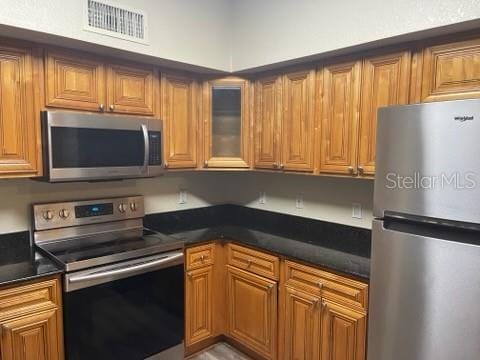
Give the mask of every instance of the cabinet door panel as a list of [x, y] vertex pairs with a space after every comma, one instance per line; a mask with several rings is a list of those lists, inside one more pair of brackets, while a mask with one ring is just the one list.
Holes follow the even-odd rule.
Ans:
[[0, 175], [19, 175], [23, 174], [32, 176], [38, 174], [39, 160], [39, 127], [35, 103], [38, 99], [33, 87], [34, 65], [31, 51], [27, 49], [17, 49], [5, 47], [0, 47], [0, 152]]
[[480, 39], [472, 40], [429, 47], [424, 50], [424, 57], [422, 89], [422, 102], [451, 100], [471, 98], [480, 98]]
[[322, 360], [361, 360], [365, 359], [366, 314], [349, 309], [327, 300], [323, 300], [322, 305], [323, 310], [322, 315], [322, 334], [321, 338], [322, 346]]
[[162, 107], [165, 135], [165, 159], [167, 168], [192, 168], [197, 166], [197, 125], [198, 120], [197, 115], [197, 94], [198, 90], [196, 81], [192, 79], [173, 75], [164, 74], [162, 77]]
[[157, 80], [156, 72], [152, 69], [135, 68], [135, 67], [116, 65], [110, 65], [108, 71], [107, 89], [108, 95], [108, 110], [119, 113], [123, 113], [145, 115], [154, 115], [154, 97]]
[[321, 72], [323, 76], [320, 87], [323, 87], [323, 93], [321, 115], [321, 144], [320, 171], [334, 173], [355, 173], [356, 169], [356, 159], [358, 138], [357, 134], [360, 91], [360, 70], [361, 66], [360, 62], [351, 62], [349, 63], [330, 65], [323, 68]]
[[279, 138], [281, 126], [281, 77], [270, 77], [263, 79], [257, 80], [255, 86], [255, 117], [254, 121], [255, 135], [255, 168], [276, 169], [280, 162], [280, 138]]
[[319, 297], [285, 286], [284, 289], [284, 319], [283, 358], [286, 360], [294, 359], [303, 360], [315, 360], [320, 359], [320, 348], [321, 314], [320, 310]]
[[212, 292], [213, 266], [206, 267], [191, 271], [186, 274], [185, 318], [186, 318], [185, 340], [187, 347], [199, 341], [207, 339], [213, 335], [212, 318], [212, 303], [213, 299]]
[[282, 131], [283, 165], [285, 170], [304, 171], [313, 171], [313, 148], [315, 127], [314, 118], [314, 87], [315, 71], [304, 71], [288, 74], [284, 76], [284, 95], [283, 106], [284, 106]]
[[227, 265], [227, 279], [228, 335], [267, 359], [276, 359], [277, 316], [277, 283]]
[[101, 105], [105, 103], [105, 76], [103, 63], [94, 60], [79, 54], [72, 55], [53, 51], [48, 51], [45, 58], [46, 64], [46, 105], [52, 107], [68, 108], [91, 111], [102, 111]]
[[1, 333], [1, 358], [7, 360], [52, 360], [61, 359], [61, 353], [59, 339], [61, 339], [57, 325], [58, 321], [58, 313], [56, 309], [46, 311], [37, 313], [9, 321], [4, 322], [0, 325]]
[[375, 156], [377, 117], [377, 111], [379, 107], [393, 105], [407, 104], [409, 86], [411, 57], [409, 52], [398, 53], [369, 58], [364, 61], [363, 74], [362, 97], [359, 131], [359, 144], [358, 165], [359, 173], [367, 175], [373, 175], [375, 171]]

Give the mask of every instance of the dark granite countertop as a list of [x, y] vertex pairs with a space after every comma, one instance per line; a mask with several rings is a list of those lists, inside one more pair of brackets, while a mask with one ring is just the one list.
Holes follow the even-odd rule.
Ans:
[[37, 279], [48, 276], [64, 272], [57, 264], [44, 255], [38, 250], [30, 245], [28, 231], [8, 234], [0, 235], [0, 287], [11, 284], [24, 281]]
[[232, 205], [222, 205], [213, 207], [159, 214], [148, 215], [145, 220], [146, 226], [158, 231], [183, 239], [186, 246], [212, 240], [223, 239], [270, 252], [288, 258], [300, 261], [367, 280], [370, 273], [370, 234], [369, 230], [288, 215], [281, 214]]

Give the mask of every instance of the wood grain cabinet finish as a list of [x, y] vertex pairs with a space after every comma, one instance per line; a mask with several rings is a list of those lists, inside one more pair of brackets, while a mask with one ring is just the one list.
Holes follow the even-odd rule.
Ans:
[[319, 113], [321, 121], [320, 140], [321, 150], [319, 172], [353, 175], [356, 173], [357, 159], [357, 148], [358, 138], [357, 134], [360, 99], [360, 89], [361, 81], [360, 77], [361, 67], [361, 61], [355, 61], [339, 64], [327, 65], [320, 70], [318, 75], [318, 92], [321, 99]]
[[255, 106], [254, 129], [255, 167], [265, 169], [278, 169], [281, 162], [281, 128], [282, 108], [281, 103], [282, 81], [281, 76], [274, 76], [256, 80], [255, 85]]
[[38, 119], [39, 105], [39, 98], [34, 83], [38, 78], [38, 58], [34, 56], [32, 48], [26, 47], [11, 47], [3, 44], [0, 48], [0, 157], [0, 177], [23, 176], [30, 176], [41, 175], [40, 132]]
[[236, 267], [270, 279], [275, 280], [279, 280], [279, 264], [280, 262], [278, 257], [259, 251], [235, 244], [229, 243], [226, 247], [227, 264], [231, 265]]
[[321, 359], [344, 360], [365, 360], [366, 328], [366, 314], [340, 305], [328, 300], [322, 300], [322, 331], [321, 340], [322, 354]]
[[85, 54], [46, 50], [45, 60], [46, 106], [91, 111], [103, 111], [106, 105], [105, 74], [105, 67], [103, 62], [97, 60], [92, 57], [85, 56]]
[[[202, 102], [204, 161], [203, 168], [248, 168], [250, 165], [250, 115], [249, 111], [250, 95], [250, 84], [247, 80], [234, 77], [229, 77], [221, 79], [205, 81], [203, 85]], [[239, 91], [239, 97], [237, 100], [230, 96], [232, 91]], [[230, 93], [223, 97], [219, 94], [223, 90]], [[214, 93], [219, 96], [216, 103]], [[231, 110], [237, 108], [234, 112]]]
[[283, 77], [283, 109], [282, 132], [282, 161], [281, 168], [286, 170], [301, 171], [309, 172], [313, 171], [315, 127], [314, 116], [315, 72], [310, 70], [306, 70], [287, 74]]
[[320, 359], [321, 343], [321, 306], [320, 297], [286, 286], [283, 288], [284, 316], [283, 326], [284, 330], [283, 335], [280, 341], [280, 354], [282, 359], [287, 360], [295, 359], [298, 360], [316, 360]]
[[267, 359], [276, 359], [277, 333], [277, 283], [231, 266], [227, 266], [227, 301], [228, 335], [245, 346]]
[[108, 111], [118, 113], [145, 115], [153, 115], [155, 110], [155, 89], [158, 81], [157, 72], [152, 68], [144, 68], [121, 65], [109, 65], [107, 73], [107, 87]]
[[164, 141], [165, 166], [169, 168], [193, 168], [197, 167], [198, 125], [198, 86], [196, 80], [187, 77], [179, 76], [172, 74], [162, 74], [161, 86], [162, 102], [162, 119], [164, 123], [165, 136]]
[[411, 54], [409, 51], [395, 53], [366, 58], [363, 63], [363, 67], [362, 71], [363, 77], [361, 95], [361, 105], [359, 129], [358, 169], [359, 175], [374, 175], [375, 171], [376, 134], [377, 124], [377, 112], [379, 107], [393, 105], [402, 105], [408, 103], [410, 80]]
[[213, 285], [213, 266], [207, 266], [195, 270], [187, 271], [186, 276], [185, 301], [186, 302], [185, 311], [185, 345], [189, 346], [213, 336]]
[[0, 290], [0, 359], [5, 360], [60, 360], [64, 359], [63, 346], [63, 336], [60, 285], [56, 278]]
[[421, 101], [425, 102], [451, 100], [473, 98], [480, 98], [480, 39], [477, 39], [432, 46], [425, 48], [423, 60], [423, 69], [422, 92]]

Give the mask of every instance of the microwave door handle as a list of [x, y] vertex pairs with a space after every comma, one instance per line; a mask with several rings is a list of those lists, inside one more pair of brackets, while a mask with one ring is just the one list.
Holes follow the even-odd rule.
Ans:
[[143, 135], [144, 141], [144, 154], [143, 171], [144, 173], [147, 172], [148, 165], [149, 159], [149, 137], [147, 125], [143, 124], [142, 123], [141, 127]]

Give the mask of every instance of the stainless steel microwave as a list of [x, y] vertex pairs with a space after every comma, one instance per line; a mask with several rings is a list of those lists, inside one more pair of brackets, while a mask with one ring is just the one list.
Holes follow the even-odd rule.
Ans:
[[86, 181], [132, 178], [151, 177], [160, 175], [164, 169], [162, 161], [162, 122], [158, 119], [60, 111], [43, 111], [41, 115], [43, 148], [44, 174], [42, 180], [53, 182]]

